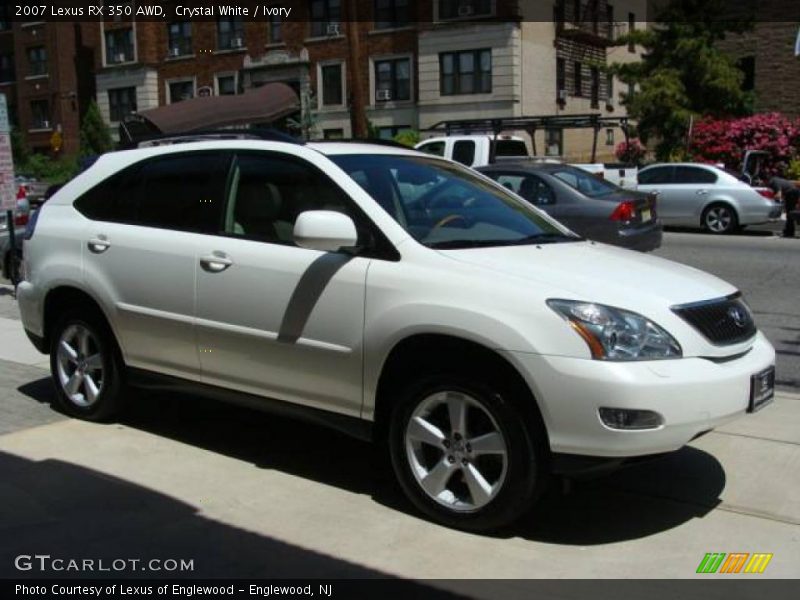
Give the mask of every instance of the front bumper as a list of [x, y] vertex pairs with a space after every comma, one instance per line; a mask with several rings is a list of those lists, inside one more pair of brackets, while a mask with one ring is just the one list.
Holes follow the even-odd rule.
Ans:
[[[507, 353], [526, 378], [540, 406], [548, 432], [551, 450], [556, 453], [606, 457], [630, 457], [667, 452], [679, 449], [696, 436], [745, 414], [749, 400], [751, 376], [775, 364], [775, 351], [759, 331], [750, 350], [742, 356], [722, 362], [699, 358], [634, 362], [608, 362], [558, 356], [547, 356], [515, 352]], [[616, 430], [605, 427], [597, 413], [600, 407], [648, 410], [658, 412], [663, 418], [663, 426], [648, 430]]]

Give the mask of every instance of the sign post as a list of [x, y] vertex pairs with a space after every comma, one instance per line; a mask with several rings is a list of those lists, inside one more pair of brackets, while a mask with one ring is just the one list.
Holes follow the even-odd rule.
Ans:
[[[16, 207], [16, 191], [15, 186], [13, 157], [11, 147], [10, 129], [8, 117], [7, 102], [5, 94], [0, 93], [0, 209], [5, 210], [14, 210]], [[12, 222], [8, 222], [9, 230], [13, 229]]]

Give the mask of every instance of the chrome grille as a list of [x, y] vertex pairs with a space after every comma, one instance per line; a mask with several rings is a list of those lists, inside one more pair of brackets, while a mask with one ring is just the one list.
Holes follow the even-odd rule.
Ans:
[[740, 292], [729, 297], [672, 307], [673, 311], [698, 331], [714, 345], [730, 345], [746, 341], [755, 335], [756, 328], [751, 311], [741, 297]]

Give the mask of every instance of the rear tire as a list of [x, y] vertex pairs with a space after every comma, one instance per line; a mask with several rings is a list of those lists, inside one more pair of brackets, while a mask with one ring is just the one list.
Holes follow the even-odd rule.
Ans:
[[51, 373], [56, 392], [56, 401], [59, 408], [68, 415], [91, 421], [105, 421], [119, 413], [124, 403], [123, 363], [112, 332], [103, 317], [94, 312], [71, 310], [60, 317], [53, 328], [50, 344]]
[[[543, 488], [546, 456], [543, 427], [538, 427], [520, 411], [512, 400], [514, 387], [464, 373], [447, 372], [431, 375], [405, 386], [394, 405], [390, 423], [389, 444], [394, 471], [405, 494], [418, 509], [432, 519], [447, 526], [475, 532], [493, 530], [511, 524], [529, 510]], [[534, 401], [526, 397], [522, 401]]]
[[709, 206], [704, 210], [701, 223], [704, 229], [712, 233], [720, 235], [734, 233], [739, 230], [738, 216], [735, 210], [730, 205], [722, 203], [717, 203]]

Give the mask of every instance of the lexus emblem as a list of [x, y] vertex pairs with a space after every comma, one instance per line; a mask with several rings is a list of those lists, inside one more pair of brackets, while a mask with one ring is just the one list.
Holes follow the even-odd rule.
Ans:
[[739, 306], [731, 306], [728, 310], [728, 314], [738, 328], [743, 328], [746, 326], [747, 320], [747, 315], [745, 311]]

